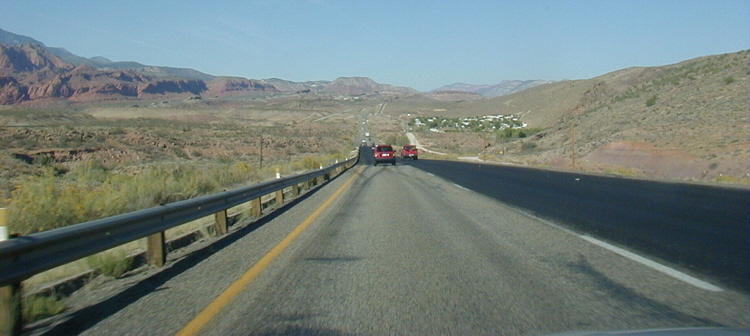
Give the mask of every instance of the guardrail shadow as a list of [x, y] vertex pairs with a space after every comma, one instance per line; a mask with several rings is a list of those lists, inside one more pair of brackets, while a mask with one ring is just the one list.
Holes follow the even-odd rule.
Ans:
[[226, 236], [219, 237], [214, 241], [189, 253], [175, 261], [170, 265], [161, 269], [119, 293], [103, 301], [71, 313], [62, 318], [54, 319], [29, 326], [24, 332], [51, 336], [62, 335], [75, 335], [79, 334], [152, 292], [156, 291], [169, 280], [200, 263], [212, 255], [219, 252], [226, 247], [250, 234], [278, 217], [294, 206], [311, 196], [322, 187], [330, 183], [331, 179], [308, 191], [248, 224], [230, 232]]

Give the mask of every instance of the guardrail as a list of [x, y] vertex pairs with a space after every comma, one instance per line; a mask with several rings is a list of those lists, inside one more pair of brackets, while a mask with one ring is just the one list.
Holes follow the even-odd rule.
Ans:
[[291, 187], [291, 193], [293, 197], [299, 196], [299, 185], [305, 183], [310, 187], [320, 179], [327, 180], [357, 163], [358, 157], [317, 170], [268, 181], [253, 185], [110, 217], [104, 218], [20, 237], [0, 242], [0, 334], [7, 335], [20, 334], [21, 327], [20, 312], [20, 300], [21, 282], [36, 274], [147, 236], [147, 247], [146, 258], [148, 263], [161, 267], [166, 261], [165, 230], [211, 215], [215, 216], [215, 230], [217, 235], [227, 234], [227, 209], [250, 201], [252, 216], [259, 217], [262, 211], [261, 197], [275, 193], [276, 202], [281, 205], [284, 201], [283, 189]]

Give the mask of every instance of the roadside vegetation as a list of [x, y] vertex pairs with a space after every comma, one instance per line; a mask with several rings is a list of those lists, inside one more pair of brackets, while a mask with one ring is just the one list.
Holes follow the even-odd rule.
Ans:
[[287, 174], [297, 171], [317, 169], [322, 165], [328, 165], [337, 160], [345, 160], [345, 155], [323, 154], [318, 157], [310, 156], [283, 166], [271, 165], [263, 169], [255, 169], [245, 162], [226, 162], [204, 163], [174, 162], [112, 169], [95, 160], [83, 163], [64, 173], [51, 166], [42, 166], [39, 174], [22, 176], [13, 183], [10, 198], [3, 201], [10, 211], [10, 231], [16, 234], [24, 235], [124, 213], [212, 193], [225, 189], [253, 183], [271, 176], [277, 171]]
[[527, 124], [521, 121], [520, 118], [514, 115], [488, 115], [482, 116], [453, 118], [439, 117], [421, 117], [415, 118], [409, 121], [409, 125], [412, 129], [420, 131], [436, 130], [441, 131], [467, 131], [478, 132], [495, 131], [507, 129], [519, 129], [527, 127]]
[[118, 278], [130, 270], [132, 263], [132, 258], [128, 257], [124, 250], [114, 250], [96, 254], [88, 257], [86, 259], [88, 266], [97, 274], [113, 278]]
[[23, 320], [27, 322], [33, 322], [62, 313], [67, 307], [63, 300], [54, 293], [50, 294], [38, 294], [29, 296], [23, 299], [22, 308], [22, 312]]
[[[275, 178], [276, 174], [288, 175], [316, 169], [347, 159], [353, 147], [352, 134], [356, 122], [332, 118], [323, 122], [300, 122], [308, 114], [315, 118], [333, 112], [310, 105], [308, 112], [277, 110], [274, 106], [235, 113], [236, 104], [227, 109], [196, 109], [171, 108], [162, 104], [158, 109], [115, 105], [80, 107], [61, 106], [41, 108], [0, 108], [0, 207], [9, 208], [9, 233], [21, 236], [209, 194]], [[23, 319], [29, 323], [64, 312], [66, 304], [62, 295], [46, 290], [34, 292], [47, 283], [91, 271], [94, 276], [120, 278], [133, 268], [132, 253], [143, 248], [142, 242], [133, 242], [39, 274], [23, 283], [32, 293], [23, 298]], [[206, 224], [200, 220], [167, 232], [174, 235], [187, 230], [206, 230]]]
[[[0, 207], [9, 208], [9, 230], [12, 234], [25, 235], [177, 201], [274, 178], [277, 172], [285, 175], [326, 166], [346, 158], [352, 147], [351, 135], [354, 122], [349, 125], [339, 120], [315, 123], [297, 123], [292, 116], [284, 117], [284, 111], [274, 112], [279, 121], [270, 122], [260, 116], [257, 121], [249, 110], [241, 121], [235, 116], [209, 110], [187, 111], [179, 109], [147, 109], [110, 106], [82, 109], [61, 106], [56, 108], [8, 108], [0, 110]], [[154, 115], [148, 118], [128, 116], [132, 112]], [[106, 113], [119, 117], [96, 117], [92, 115]]]
[[11, 231], [23, 235], [137, 210], [215, 192], [221, 187], [229, 186], [244, 182], [257, 177], [246, 163], [220, 164], [204, 168], [181, 163], [166, 164], [142, 168], [136, 173], [130, 173], [108, 169], [97, 161], [91, 161], [80, 165], [66, 174], [59, 175], [53, 168], [44, 168], [41, 175], [21, 177], [13, 189], [9, 206], [10, 214]]

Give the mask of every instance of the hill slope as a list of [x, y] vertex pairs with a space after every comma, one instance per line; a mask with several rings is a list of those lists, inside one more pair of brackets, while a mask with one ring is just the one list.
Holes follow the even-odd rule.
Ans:
[[143, 98], [153, 98], [157, 96], [186, 94], [195, 95], [206, 93], [217, 96], [234, 95], [253, 92], [279, 92], [273, 86], [241, 78], [217, 78], [208, 86], [204, 80], [187, 78], [156, 76], [129, 70], [100, 70], [84, 65], [75, 67], [56, 56], [43, 46], [35, 44], [27, 44], [16, 46], [0, 44], [0, 98], [0, 105], [60, 99], [79, 101], [108, 100]]
[[528, 89], [540, 85], [551, 83], [554, 81], [536, 80], [505, 80], [498, 84], [492, 85], [475, 85], [463, 83], [456, 83], [444, 86], [434, 90], [431, 92], [448, 91], [464, 91], [478, 94], [487, 97], [496, 97], [510, 94]]
[[583, 169], [655, 177], [707, 180], [731, 179], [740, 180], [748, 178], [750, 157], [750, 130], [748, 78], [748, 50], [735, 53], [702, 57], [667, 66], [627, 68], [590, 79], [558, 82], [539, 86], [506, 96], [476, 101], [469, 101], [453, 106], [441, 114], [448, 116], [472, 116], [492, 114], [516, 114], [531, 127], [545, 129], [536, 136], [507, 143], [499, 140], [490, 149], [490, 153], [503, 160]]
[[0, 29], [0, 43], [13, 46], [19, 46], [25, 44], [35, 44], [45, 48], [65, 62], [76, 66], [85, 65], [96, 69], [111, 70], [132, 70], [156, 76], [171, 77], [176, 76], [191, 79], [198, 79], [206, 81], [212, 80], [216, 77], [193, 69], [179, 68], [160, 66], [152, 66], [130, 61], [120, 61], [114, 62], [104, 57], [99, 56], [90, 58], [87, 58], [76, 55], [63, 48], [53, 47], [48, 47], [42, 42], [27, 36], [17, 34]]
[[369, 78], [365, 77], [340, 77], [335, 80], [324, 87], [322, 91], [329, 93], [349, 95], [358, 95], [383, 92], [404, 93], [416, 93], [417, 91], [413, 89], [405, 87], [399, 87], [386, 84], [380, 84]]

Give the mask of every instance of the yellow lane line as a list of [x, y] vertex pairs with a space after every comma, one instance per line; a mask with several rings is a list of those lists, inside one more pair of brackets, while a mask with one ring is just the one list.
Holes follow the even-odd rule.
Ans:
[[350, 185], [365, 167], [363, 166], [348, 180], [329, 198], [307, 218], [264, 256], [236, 281], [231, 285], [202, 311], [180, 331], [175, 336], [182, 336], [195, 335], [207, 324], [226, 306], [276, 258], [329, 206], [338, 198], [345, 188]]

